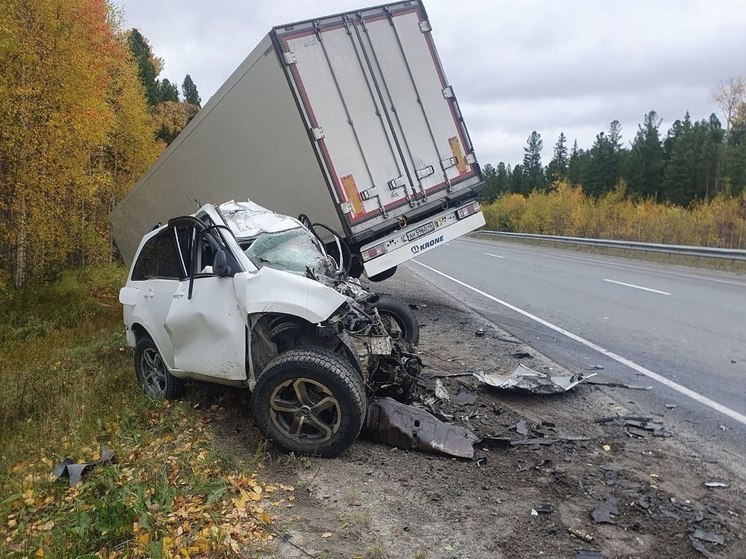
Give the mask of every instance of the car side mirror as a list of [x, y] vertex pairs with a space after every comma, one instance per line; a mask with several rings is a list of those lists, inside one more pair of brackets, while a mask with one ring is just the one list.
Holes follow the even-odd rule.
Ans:
[[214, 259], [213, 268], [213, 273], [220, 277], [225, 277], [230, 276], [232, 271], [230, 266], [227, 263], [227, 258], [226, 253], [222, 248], [216, 250]]

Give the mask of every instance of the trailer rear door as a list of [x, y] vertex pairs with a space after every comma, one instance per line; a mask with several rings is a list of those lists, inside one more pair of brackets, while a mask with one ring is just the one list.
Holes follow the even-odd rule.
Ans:
[[417, 2], [407, 2], [275, 28], [273, 32], [289, 77], [337, 204], [352, 234], [396, 217], [421, 204], [442, 198], [448, 193], [472, 186], [480, 181], [478, 165], [454, 95], [445, 78], [433, 42], [424, 8]]

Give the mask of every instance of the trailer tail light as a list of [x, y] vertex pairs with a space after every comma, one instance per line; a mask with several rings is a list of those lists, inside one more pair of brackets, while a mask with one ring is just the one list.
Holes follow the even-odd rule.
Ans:
[[362, 252], [363, 260], [365, 261], [369, 261], [373, 259], [386, 253], [387, 252], [387, 248], [385, 243], [381, 243]]
[[456, 213], [458, 219], [463, 219], [478, 212], [480, 207], [479, 208], [479, 203], [475, 201], [462, 207], [458, 209]]

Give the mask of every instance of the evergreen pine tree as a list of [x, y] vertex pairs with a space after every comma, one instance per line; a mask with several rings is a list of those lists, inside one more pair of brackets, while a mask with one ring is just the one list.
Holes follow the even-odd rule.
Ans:
[[543, 141], [537, 132], [533, 131], [527, 139], [527, 144], [524, 148], [523, 170], [523, 174], [525, 178], [525, 188], [529, 191], [544, 187], [544, 179], [543, 170], [541, 162], [541, 152], [543, 148]]
[[197, 88], [189, 74], [187, 74], [184, 79], [182, 86], [182, 92], [184, 99], [187, 103], [201, 107], [201, 99], [198, 93]]

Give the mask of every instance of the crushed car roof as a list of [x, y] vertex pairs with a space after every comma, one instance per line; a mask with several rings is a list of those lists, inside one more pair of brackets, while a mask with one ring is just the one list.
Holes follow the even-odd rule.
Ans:
[[242, 202], [236, 202], [232, 200], [219, 205], [217, 208], [234, 234], [239, 239], [253, 238], [264, 232], [271, 233], [302, 227], [299, 221], [291, 217], [276, 213], [249, 200]]

